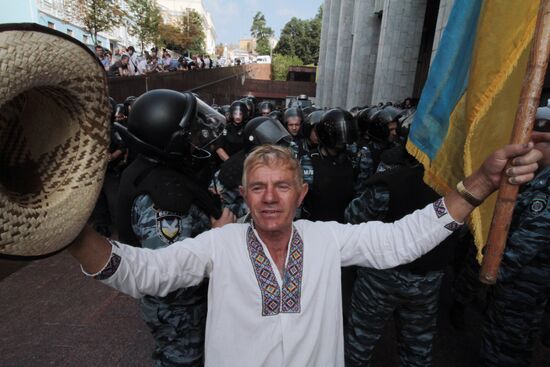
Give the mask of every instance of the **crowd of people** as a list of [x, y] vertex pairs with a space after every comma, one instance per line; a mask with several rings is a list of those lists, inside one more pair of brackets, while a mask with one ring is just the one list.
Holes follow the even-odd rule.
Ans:
[[[404, 149], [415, 109], [415, 101], [409, 98], [401, 103], [381, 103], [375, 106], [358, 106], [351, 109], [302, 107], [297, 99], [286, 108], [279, 108], [271, 101], [259, 101], [251, 95], [224, 106], [209, 106], [192, 94], [160, 90], [147, 93], [139, 98], [129, 97], [120, 105], [113, 100], [111, 159], [102, 194], [92, 217], [93, 228], [107, 237], [114, 235], [124, 243], [152, 249], [162, 248], [188, 237], [194, 237], [219, 223], [216, 218], [233, 218], [242, 223], [251, 222], [251, 215], [243, 194], [243, 176], [247, 160], [260, 145], [271, 144], [287, 148], [299, 163], [300, 175], [309, 187], [293, 218], [344, 223], [393, 222], [437, 200], [439, 195], [423, 182], [424, 167]], [[341, 274], [345, 359], [348, 366], [365, 366], [369, 364], [375, 347], [391, 317], [396, 319], [400, 366], [431, 366], [438, 315], [438, 301], [443, 275], [451, 268], [455, 274], [455, 305], [451, 316], [454, 327], [463, 328], [465, 308], [479, 290], [476, 275], [468, 269], [475, 267], [475, 249], [467, 227], [451, 222], [448, 227], [453, 234], [427, 253], [403, 265], [382, 269], [364, 266], [342, 267]], [[487, 295], [480, 366], [528, 365], [539, 332], [549, 292], [550, 256], [547, 247], [550, 234], [549, 211], [550, 162], [542, 162], [536, 179], [525, 187], [518, 202], [501, 273], [507, 275], [497, 290], [490, 290]], [[204, 281], [195, 286], [180, 289], [165, 296], [143, 296], [140, 302], [143, 317], [155, 337], [156, 345], [153, 357], [157, 365], [202, 365], [209, 281]], [[537, 131], [550, 142], [550, 107], [539, 108]], [[132, 63], [133, 48], [120, 61], [108, 67], [113, 70]], [[262, 308], [263, 317], [276, 313], [267, 301]], [[256, 274], [260, 285], [265, 280], [260, 269]], [[291, 249], [287, 262], [298, 261]], [[296, 302], [289, 302], [289, 312], [295, 312]], [[154, 52], [151, 56], [159, 67], [159, 59]], [[280, 277], [293, 277], [283, 270]], [[284, 288], [289, 298], [294, 290]], [[103, 280], [112, 274], [100, 274]], [[550, 337], [542, 339], [550, 346]], [[170, 59], [166, 52], [161, 59]]]
[[173, 57], [169, 51], [163, 48], [161, 54], [156, 46], [149, 51], [145, 51], [143, 56], [138, 56], [133, 46], [130, 46], [125, 49], [117, 49], [113, 52], [104, 48], [100, 45], [95, 45], [95, 52], [96, 56], [104, 67], [109, 77], [115, 77], [139, 75], [143, 75], [158, 72], [187, 71], [198, 69], [207, 69], [220, 66], [215, 60], [212, 60], [209, 55], [194, 55], [190, 57], [181, 56], [177, 57]]

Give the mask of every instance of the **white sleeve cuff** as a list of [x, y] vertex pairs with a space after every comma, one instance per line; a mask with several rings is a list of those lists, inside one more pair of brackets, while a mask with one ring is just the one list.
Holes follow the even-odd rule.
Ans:
[[441, 197], [432, 204], [435, 214], [440, 222], [442, 223], [443, 227], [452, 232], [453, 232], [462, 226], [465, 222], [459, 222], [454, 219], [449, 212], [446, 205], [443, 197]]
[[87, 272], [83, 269], [82, 265], [80, 265], [82, 273], [88, 277], [92, 277], [99, 280], [103, 280], [107, 279], [113, 275], [117, 271], [120, 264], [121, 260], [121, 256], [115, 252], [118, 246], [114, 240], [107, 239], [111, 245], [111, 253], [108, 260], [105, 264], [100, 271], [92, 274]]

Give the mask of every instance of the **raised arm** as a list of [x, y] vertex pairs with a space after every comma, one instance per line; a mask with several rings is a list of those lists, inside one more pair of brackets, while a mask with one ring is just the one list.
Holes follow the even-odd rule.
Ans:
[[204, 277], [208, 277], [212, 269], [213, 259], [210, 237], [210, 233], [206, 232], [194, 239], [190, 238], [173, 244], [165, 248], [154, 250], [130, 246], [108, 240], [87, 227], [69, 249], [70, 253], [80, 262], [84, 273], [124, 293], [136, 298], [146, 295], [163, 296], [176, 289], [197, 285], [202, 281]]
[[[466, 190], [470, 192], [474, 198], [482, 202], [490, 195], [499, 188], [500, 181], [503, 175], [507, 176], [510, 183], [516, 185], [520, 185], [533, 179], [538, 166], [537, 162], [541, 159], [542, 155], [540, 151], [533, 149], [534, 145], [531, 141], [530, 143], [525, 145], [517, 144], [512, 144], [496, 151], [484, 161], [481, 167], [471, 175], [463, 180], [463, 184]], [[445, 195], [445, 202], [449, 211], [450, 215], [458, 221], [464, 221], [476, 206], [469, 203], [456, 189]], [[511, 160], [512, 167], [503, 172], [508, 160]]]
[[[134, 247], [110, 241], [96, 233], [91, 227], [87, 226], [69, 247], [69, 251], [80, 263], [85, 274], [89, 275], [122, 292], [137, 298], [146, 295], [163, 296], [176, 289], [197, 285], [212, 272], [214, 251], [212, 238], [219, 229], [207, 231], [196, 237], [175, 243], [165, 248], [154, 250]], [[226, 208], [219, 219], [212, 219], [212, 227], [219, 227], [235, 221], [234, 215]]]
[[[342, 257], [342, 265], [359, 265], [378, 268], [389, 268], [412, 261], [426, 253], [440, 243], [462, 223], [475, 207], [473, 200], [481, 202], [498, 188], [502, 173], [508, 175], [510, 183], [518, 185], [527, 182], [533, 178], [538, 166], [536, 162], [540, 159], [541, 153], [533, 148], [533, 143], [526, 145], [509, 145], [493, 153], [476, 172], [463, 181], [465, 188], [473, 199], [465, 200], [465, 195], [454, 190], [441, 199], [423, 209], [415, 212], [394, 223], [371, 222], [354, 226], [350, 225], [333, 225], [335, 238], [340, 248]], [[503, 172], [508, 159], [512, 159], [512, 167]]]

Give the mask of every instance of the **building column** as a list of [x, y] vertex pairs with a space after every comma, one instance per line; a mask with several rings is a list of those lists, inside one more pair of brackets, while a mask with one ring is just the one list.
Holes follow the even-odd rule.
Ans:
[[452, 8], [454, 4], [454, 0], [441, 0], [440, 2], [436, 28], [433, 44], [432, 50], [431, 61], [432, 62], [437, 50], [443, 32], [447, 24], [448, 19]]
[[325, 0], [323, 5], [321, 37], [320, 38], [320, 46], [319, 55], [318, 66], [316, 74], [317, 78], [316, 83], [316, 96], [315, 98], [317, 106], [321, 106], [321, 102], [323, 99], [324, 91], [323, 87], [324, 85], [326, 60], [327, 36], [329, 25], [331, 0]]
[[338, 27], [341, 4], [342, 0], [331, 0], [329, 25], [327, 33], [327, 44], [325, 58], [323, 90], [323, 99], [321, 103], [321, 107], [333, 107], [332, 98], [332, 92], [336, 62], [337, 62], [336, 57], [338, 31], [339, 25]]
[[355, 0], [345, 0], [341, 2], [338, 32], [335, 67], [332, 92], [332, 106], [346, 108], [346, 102], [351, 60], [352, 48], [353, 41], [352, 28], [354, 16], [354, 10]]
[[379, 45], [373, 89], [372, 104], [389, 101], [401, 101], [412, 94], [414, 86], [418, 57], [422, 35], [427, 0], [386, 0], [383, 11]]
[[355, 1], [353, 31], [353, 41], [347, 95], [346, 108], [349, 109], [355, 106], [363, 106], [371, 103], [380, 32], [381, 21], [375, 12], [377, 11], [375, 1]]

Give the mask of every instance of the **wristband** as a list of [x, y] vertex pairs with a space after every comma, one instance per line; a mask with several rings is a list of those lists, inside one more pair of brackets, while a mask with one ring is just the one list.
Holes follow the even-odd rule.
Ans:
[[460, 196], [471, 205], [475, 207], [479, 206], [482, 204], [483, 200], [481, 200], [475, 197], [471, 192], [467, 190], [463, 183], [463, 181], [461, 181], [457, 184], [456, 189]]

